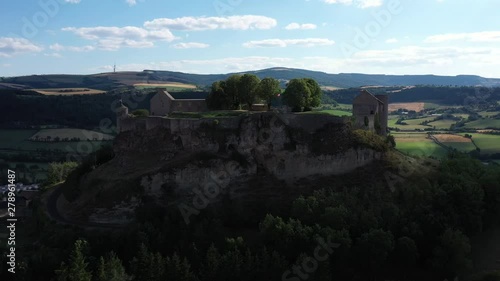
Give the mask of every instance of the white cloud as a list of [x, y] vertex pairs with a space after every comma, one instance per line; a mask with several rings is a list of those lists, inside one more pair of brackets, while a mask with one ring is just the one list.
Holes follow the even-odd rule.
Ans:
[[245, 15], [243, 16], [215, 17], [185, 17], [172, 19], [168, 18], [160, 18], [145, 22], [144, 26], [149, 29], [168, 29], [175, 30], [192, 31], [224, 29], [237, 30], [260, 29], [270, 29], [276, 26], [277, 22], [275, 19], [263, 16], [251, 15]]
[[61, 45], [58, 43], [52, 45], [50, 45], [49, 48], [50, 49], [58, 52], [63, 51], [82, 52], [86, 52], [95, 50], [95, 47], [93, 46], [88, 45], [79, 47], [75, 46], [65, 46]]
[[129, 6], [133, 6], [137, 4], [136, 0], [126, 0], [126, 3], [130, 4], [129, 5]]
[[398, 39], [394, 38], [389, 38], [391, 39], [388, 39], [384, 42], [390, 44], [398, 43], [399, 41]]
[[500, 31], [483, 31], [485, 32], [465, 33], [455, 33], [441, 34], [427, 37], [424, 42], [429, 43], [440, 43], [452, 41], [480, 42], [484, 43], [495, 42], [500, 42]]
[[285, 28], [285, 29], [290, 30], [298, 30], [296, 29], [304, 30], [315, 29], [318, 27], [314, 24], [305, 24], [293, 23], [289, 23]]
[[198, 48], [207, 48], [210, 46], [209, 44], [193, 42], [189, 42], [185, 43], [180, 43], [173, 45], [174, 48], [181, 49]]
[[69, 3], [76, 4], [81, 2], [81, 0], [64, 0], [64, 2]]
[[142, 28], [131, 26], [124, 27], [85, 27], [83, 28], [67, 27], [61, 30], [71, 32], [87, 40], [97, 41], [97, 45], [99, 49], [108, 50], [117, 50], [123, 47], [134, 48], [146, 48], [153, 47], [156, 41], [165, 41], [170, 42], [177, 39], [170, 31], [165, 29], [161, 30], [147, 30]]
[[59, 58], [62, 58], [62, 55], [58, 53], [54, 52], [55, 53], [45, 53], [44, 56]]
[[297, 46], [312, 47], [319, 46], [323, 46], [334, 45], [335, 43], [334, 41], [329, 39], [323, 38], [307, 38], [303, 39], [271, 39], [252, 41], [247, 42], [242, 45], [247, 48], [264, 47], [278, 47]]
[[383, 5], [383, 0], [324, 0], [322, 1], [328, 4], [339, 4], [350, 5], [354, 4], [358, 7], [363, 9], [366, 8], [378, 7]]
[[44, 49], [41, 47], [36, 45], [27, 39], [21, 38], [4, 37], [0, 37], [0, 57], [10, 57], [22, 53], [29, 53], [40, 52]]

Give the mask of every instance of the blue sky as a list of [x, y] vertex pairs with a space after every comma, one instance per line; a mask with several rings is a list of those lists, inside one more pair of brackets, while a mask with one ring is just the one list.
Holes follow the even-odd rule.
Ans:
[[41, 0], [22, 0], [0, 2], [0, 76], [40, 74], [85, 74], [111, 71], [115, 62], [119, 71], [151, 69], [201, 73], [223, 73], [252, 70], [282, 66], [322, 71], [330, 73], [413, 74], [429, 74], [446, 75], [473, 74], [488, 77], [500, 77], [500, 1], [493, 0], [304, 0]]

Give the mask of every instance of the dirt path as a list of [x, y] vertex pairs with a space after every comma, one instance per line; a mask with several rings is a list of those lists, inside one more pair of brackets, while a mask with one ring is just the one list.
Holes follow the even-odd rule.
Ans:
[[59, 213], [58, 202], [61, 199], [65, 200], [65, 198], [61, 198], [62, 194], [62, 184], [53, 187], [46, 196], [46, 212], [49, 218], [61, 224], [75, 226], [85, 228], [102, 228], [113, 229], [122, 228], [126, 226], [121, 224], [108, 224], [92, 223], [79, 221], [75, 221], [67, 219]]

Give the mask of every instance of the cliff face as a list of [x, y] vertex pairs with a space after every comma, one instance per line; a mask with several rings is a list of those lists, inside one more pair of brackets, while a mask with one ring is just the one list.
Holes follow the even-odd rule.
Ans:
[[[313, 115], [278, 115], [271, 113], [261, 113], [226, 119], [186, 120], [170, 120], [166, 123], [147, 130], [130, 130], [122, 133], [116, 138], [114, 148], [116, 155], [114, 159], [95, 170], [83, 178], [80, 188], [84, 193], [74, 204], [75, 208], [104, 206], [97, 198], [115, 198], [111, 201], [126, 201], [132, 198], [126, 195], [141, 191], [166, 204], [188, 200], [201, 191], [207, 194], [212, 194], [216, 201], [220, 193], [229, 194], [232, 198], [258, 195], [279, 197], [298, 180], [307, 177], [321, 177], [346, 173], [380, 159], [384, 153], [369, 148], [358, 140], [343, 119], [329, 116]], [[267, 188], [263, 182], [272, 184], [274, 188]]]

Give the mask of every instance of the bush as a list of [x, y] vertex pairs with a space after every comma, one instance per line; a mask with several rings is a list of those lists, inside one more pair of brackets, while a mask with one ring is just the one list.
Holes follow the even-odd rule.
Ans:
[[65, 162], [63, 163], [50, 163], [48, 168], [47, 177], [47, 178], [43, 185], [48, 186], [65, 181], [68, 176], [71, 172], [77, 168], [78, 164], [75, 162]]
[[389, 150], [389, 143], [382, 137], [370, 131], [364, 130], [354, 130], [353, 133], [354, 141], [356, 145], [373, 149], [377, 151], [385, 151]]
[[144, 109], [140, 109], [133, 111], [132, 114], [134, 117], [148, 117], [150, 114], [148, 110]]

